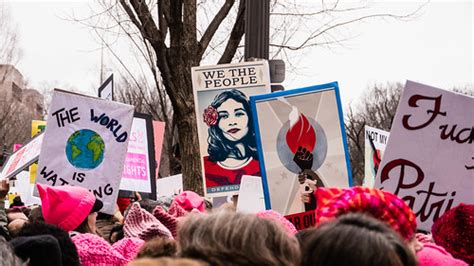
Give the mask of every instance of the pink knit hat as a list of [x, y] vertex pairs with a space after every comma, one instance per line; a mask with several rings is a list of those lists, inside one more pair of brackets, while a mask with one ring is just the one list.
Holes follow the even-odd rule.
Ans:
[[343, 189], [339, 188], [318, 188], [316, 191], [317, 206], [316, 211], [316, 225], [333, 219], [341, 215], [351, 212], [356, 212], [365, 213], [385, 223], [401, 235], [404, 239], [409, 240], [415, 236], [416, 224], [416, 216], [410, 208], [402, 199], [391, 193], [373, 188], [356, 186], [356, 187], [347, 188]]
[[461, 259], [470, 264], [474, 264], [474, 204], [465, 204], [461, 203], [461, 204], [449, 210], [436, 220], [432, 226], [432, 233], [434, 242], [444, 248], [456, 258]]
[[142, 240], [138, 238], [133, 238], [127, 237], [120, 240], [112, 245], [113, 249], [117, 251], [119, 253], [128, 261], [132, 261], [137, 255], [142, 246], [144, 245], [145, 241]]
[[181, 217], [186, 216], [187, 212], [180, 206], [178, 202], [174, 201], [171, 204], [169, 209], [168, 210], [168, 214], [169, 214], [177, 218]]
[[160, 236], [173, 239], [171, 232], [158, 220], [151, 214], [145, 210], [140, 207], [139, 203], [134, 202], [132, 205], [125, 219], [123, 229], [126, 237], [136, 237], [146, 241], [156, 236]]
[[91, 192], [84, 188], [76, 186], [63, 186], [53, 187], [37, 183], [37, 186], [42, 204], [42, 212], [46, 223], [56, 225], [67, 231], [71, 231], [75, 229], [84, 221], [91, 211], [96, 200], [95, 196]]
[[294, 235], [298, 232], [294, 225], [292, 223], [279, 213], [275, 211], [271, 210], [264, 210], [266, 211], [261, 211], [256, 214], [258, 218], [259, 217], [262, 218], [271, 219], [278, 222], [278, 223], [282, 225], [289, 235], [293, 236]]
[[153, 216], [159, 220], [164, 226], [169, 229], [173, 237], [177, 237], [177, 230], [178, 220], [176, 216], [172, 215], [167, 212], [160, 206], [156, 206], [156, 207], [153, 211]]
[[423, 249], [416, 254], [419, 262], [419, 266], [447, 266], [445, 265], [454, 266], [468, 266], [468, 264], [460, 260], [453, 258], [451, 254], [449, 254], [446, 250], [439, 246], [433, 243], [424, 243]]
[[[133, 254], [137, 254], [144, 242], [139, 240], [122, 239], [122, 240], [116, 243], [117, 245], [112, 246], [101, 237], [97, 235], [87, 233], [85, 234], [79, 234], [73, 237], [72, 240], [76, 246], [79, 257], [83, 266], [112, 265], [120, 266], [125, 265], [135, 257]], [[124, 250], [126, 246], [127, 250]]]
[[202, 197], [199, 196], [199, 195], [192, 191], [185, 191], [175, 197], [174, 202], [178, 203], [183, 209], [189, 212], [195, 209], [199, 210], [200, 212], [204, 212], [205, 210], [205, 203]]

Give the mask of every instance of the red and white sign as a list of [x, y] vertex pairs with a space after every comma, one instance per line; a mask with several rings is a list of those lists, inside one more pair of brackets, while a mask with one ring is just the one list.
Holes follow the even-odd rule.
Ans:
[[414, 82], [408, 81], [402, 96], [395, 116], [386, 150], [377, 175], [375, 186], [384, 190], [392, 192], [405, 200], [416, 214], [419, 229], [430, 230], [433, 222], [447, 211], [461, 203], [473, 204], [474, 178], [474, 118], [472, 110], [474, 110], [474, 98], [469, 96], [454, 93]]
[[11, 178], [36, 161], [37, 161], [39, 156], [43, 139], [44, 134], [40, 134], [29, 142], [17, 150], [10, 156], [2, 169], [0, 176], [0, 180], [5, 179]]

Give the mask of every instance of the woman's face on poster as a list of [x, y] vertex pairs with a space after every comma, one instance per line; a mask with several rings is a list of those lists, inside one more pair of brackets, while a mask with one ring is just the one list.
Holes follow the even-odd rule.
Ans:
[[224, 137], [230, 141], [234, 142], [239, 141], [247, 135], [248, 131], [248, 124], [249, 120], [248, 115], [244, 108], [243, 104], [232, 99], [229, 99], [224, 102], [217, 108], [218, 116], [219, 116], [218, 125], [222, 132]]

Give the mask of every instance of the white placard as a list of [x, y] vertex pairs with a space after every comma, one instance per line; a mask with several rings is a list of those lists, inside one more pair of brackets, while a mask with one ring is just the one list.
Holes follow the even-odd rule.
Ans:
[[[92, 191], [96, 197], [102, 200], [104, 204], [102, 211], [109, 214], [114, 212], [117, 197], [128, 143], [130, 136], [134, 107], [129, 105], [56, 90], [54, 92], [39, 160], [38, 171], [36, 182], [52, 186], [71, 185], [85, 187]], [[35, 191], [35, 197], [39, 193]]]
[[236, 210], [240, 212], [253, 213], [257, 213], [265, 210], [265, 202], [261, 177], [249, 176], [243, 175], [240, 187]]
[[[22, 202], [24, 202], [26, 206], [29, 206], [35, 204], [41, 204], [41, 202], [39, 198], [32, 195], [33, 194], [34, 184], [30, 184], [30, 177], [29, 172], [23, 171], [16, 175], [16, 180], [11, 182], [10, 185], [10, 190], [9, 192], [13, 194], [17, 194], [21, 196]], [[14, 184], [11, 183], [14, 182]]]
[[175, 175], [163, 178], [160, 178], [156, 180], [157, 194], [158, 197], [165, 196], [172, 196], [177, 195], [183, 192], [183, 187], [182, 174], [177, 174], [179, 175]]
[[405, 200], [416, 214], [419, 229], [430, 230], [434, 221], [448, 210], [462, 203], [473, 204], [474, 178], [474, 98], [469, 96], [454, 93], [409, 81], [406, 84], [392, 125], [390, 138], [376, 179], [376, 187], [392, 192]]

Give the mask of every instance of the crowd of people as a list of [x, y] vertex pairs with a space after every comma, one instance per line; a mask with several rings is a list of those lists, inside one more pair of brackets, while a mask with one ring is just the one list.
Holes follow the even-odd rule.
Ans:
[[[315, 191], [316, 205], [316, 226], [299, 231], [282, 215], [272, 210], [251, 214], [237, 212], [231, 202], [215, 209], [208, 201], [191, 191], [186, 191], [172, 198], [155, 200], [142, 199], [132, 202], [123, 199], [119, 201], [114, 215], [100, 213], [103, 203], [85, 188], [68, 186], [54, 187], [37, 184], [42, 205], [26, 207], [20, 203], [5, 210], [4, 202], [0, 200], [0, 265], [132, 265], [326, 265], [472, 265], [474, 261], [474, 205], [462, 204], [451, 209], [436, 221], [430, 233], [422, 233], [417, 230], [415, 214], [404, 201], [391, 193], [366, 187], [339, 188], [319, 188]], [[0, 181], [0, 198], [4, 198], [9, 191], [8, 181]]]

